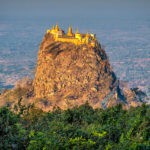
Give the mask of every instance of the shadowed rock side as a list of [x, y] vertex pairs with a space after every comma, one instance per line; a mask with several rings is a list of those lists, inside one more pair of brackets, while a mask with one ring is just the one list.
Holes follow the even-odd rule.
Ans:
[[76, 45], [72, 43], [62, 42], [55, 41], [50, 33], [49, 33], [44, 36], [43, 42], [42, 41], [38, 55], [38, 59], [35, 77], [33, 84], [35, 97], [39, 100], [39, 107], [48, 111], [53, 109], [56, 105], [62, 109], [72, 108], [72, 107], [81, 105], [87, 102], [94, 108], [102, 107], [103, 108], [115, 105], [119, 103], [123, 103], [127, 106], [133, 105], [136, 106], [140, 103], [134, 102], [134, 93], [130, 92], [130, 103], [119, 88], [119, 83], [110, 65], [106, 54], [104, 50], [102, 50], [100, 44], [98, 43], [93, 47], [87, 44]]

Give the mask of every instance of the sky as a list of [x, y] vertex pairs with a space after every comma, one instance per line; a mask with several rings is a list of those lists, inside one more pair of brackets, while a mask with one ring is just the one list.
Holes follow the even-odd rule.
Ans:
[[0, 0], [0, 16], [5, 17], [45, 17], [49, 16], [62, 17], [87, 17], [98, 16], [113, 17], [117, 17], [121, 16], [125, 18], [128, 17], [138, 17], [138, 15], [150, 15], [150, 10], [149, 12], [150, 6], [150, 1], [148, 0], [125, 0], [127, 1], [119, 0]]

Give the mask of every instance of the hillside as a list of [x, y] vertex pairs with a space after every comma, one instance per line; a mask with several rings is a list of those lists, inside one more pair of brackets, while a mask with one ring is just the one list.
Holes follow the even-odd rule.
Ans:
[[[58, 107], [64, 110], [78, 106], [82, 105], [88, 102], [88, 104], [94, 108], [101, 108], [106, 109], [107, 107], [111, 107], [121, 103], [126, 110], [131, 106], [135, 107], [141, 105], [141, 100], [137, 95], [135, 91], [128, 88], [120, 88], [120, 82], [117, 78], [109, 62], [108, 57], [105, 52], [101, 47], [94, 34], [80, 34], [79, 32], [73, 33], [70, 27], [67, 34], [57, 26], [53, 30], [48, 30], [43, 39], [40, 45], [38, 55], [37, 63], [35, 73], [35, 77], [32, 82], [32, 80], [26, 78], [18, 82], [14, 88], [10, 90], [5, 90], [0, 96], [0, 106], [8, 106], [12, 107], [16, 104], [18, 100], [22, 99], [22, 102], [27, 105], [33, 103], [36, 107], [40, 108], [45, 111], [50, 111], [57, 107]], [[61, 30], [61, 37], [56, 37], [57, 29], [60, 33]], [[50, 32], [57, 28], [56, 33]]]
[[[113, 106], [119, 103], [123, 103], [125, 107], [136, 106], [140, 104], [135, 97], [135, 93], [128, 89], [124, 93], [119, 87], [119, 82], [115, 74], [112, 69], [107, 56], [105, 52], [101, 47], [100, 43], [96, 39], [96, 43], [93, 47], [89, 44], [77, 44], [70, 42], [66, 42], [67, 40], [64, 41], [55, 39], [53, 34], [48, 32], [45, 35], [39, 49], [37, 64], [34, 82], [34, 91], [36, 99], [42, 99], [46, 100], [46, 109], [51, 109], [55, 106], [64, 109], [71, 108], [75, 106], [79, 106], [87, 102], [94, 108], [104, 108], [108, 107]], [[40, 104], [40, 108], [45, 107]]]

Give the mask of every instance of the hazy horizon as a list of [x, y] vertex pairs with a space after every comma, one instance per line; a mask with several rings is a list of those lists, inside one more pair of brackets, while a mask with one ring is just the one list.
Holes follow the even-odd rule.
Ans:
[[122, 16], [123, 18], [130, 17], [134, 17], [140, 15], [149, 15], [150, 13], [149, 9], [150, 7], [150, 1], [146, 0], [140, 1], [142, 0], [128, 0], [124, 1], [114, 0], [99, 0], [101, 1], [95, 0], [87, 0], [82, 1], [76, 0], [77, 1], [69, 0], [62, 0], [64, 1], [58, 0], [53, 1], [51, 0], [46, 0], [42, 1], [36, 0], [27, 1], [29, 0], [24, 1], [16, 0], [11, 1], [9, 0], [1, 0], [0, 3], [0, 14], [3, 16], [15, 16], [32, 17], [30, 16], [37, 17], [46, 17], [50, 16], [61, 17], [86, 17], [94, 15], [100, 15], [97, 17], [101, 17], [103, 15], [106, 17], [117, 17]]

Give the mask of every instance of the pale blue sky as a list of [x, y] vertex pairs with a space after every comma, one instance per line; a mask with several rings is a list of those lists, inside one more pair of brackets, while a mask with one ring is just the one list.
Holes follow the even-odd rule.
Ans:
[[76, 17], [80, 16], [87, 17], [92, 17], [92, 15], [98, 16], [111, 17], [115, 17], [119, 16], [126, 17], [134, 17], [140, 15], [150, 15], [150, 1], [148, 0], [128, 0], [124, 1], [118, 0], [0, 0], [0, 16], [4, 16], [3, 17], [7, 16], [32, 17], [44, 17], [48, 16], [63, 17]]

